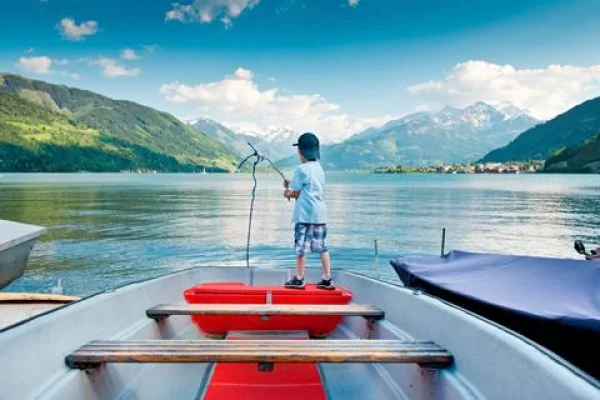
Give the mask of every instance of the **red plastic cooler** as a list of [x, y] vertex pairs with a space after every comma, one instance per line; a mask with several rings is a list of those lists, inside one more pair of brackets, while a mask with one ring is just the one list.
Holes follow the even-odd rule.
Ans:
[[[304, 290], [288, 289], [278, 286], [264, 286], [252, 287], [242, 283], [225, 282], [202, 284], [198, 285], [184, 291], [185, 300], [191, 304], [267, 304], [269, 296], [271, 304], [307, 304], [344, 305], [350, 303], [353, 294], [348, 290], [343, 288], [332, 290], [317, 289], [315, 285], [307, 285]], [[259, 316], [203, 315], [201, 316], [192, 316], [193, 321], [202, 332], [211, 335], [224, 335], [231, 331], [295, 331], [304, 330], [314, 337], [322, 337], [331, 334], [342, 320], [342, 316], [274, 316], [264, 319]]]

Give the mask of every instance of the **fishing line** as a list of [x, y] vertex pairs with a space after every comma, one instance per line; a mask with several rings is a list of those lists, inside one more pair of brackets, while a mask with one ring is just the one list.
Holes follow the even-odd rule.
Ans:
[[262, 161], [266, 160], [277, 173], [281, 176], [285, 182], [286, 178], [279, 168], [277, 168], [271, 160], [265, 156], [260, 154], [256, 148], [252, 144], [248, 142], [248, 145], [252, 148], [253, 152], [242, 160], [238, 166], [238, 170], [248, 161], [252, 158], [255, 158], [252, 164], [252, 170], [253, 186], [251, 194], [251, 202], [249, 214], [249, 220], [247, 236], [246, 251], [246, 267], [250, 268], [250, 249], [251, 233], [253, 213], [256, 196], [257, 183], [256, 172], [256, 168]]

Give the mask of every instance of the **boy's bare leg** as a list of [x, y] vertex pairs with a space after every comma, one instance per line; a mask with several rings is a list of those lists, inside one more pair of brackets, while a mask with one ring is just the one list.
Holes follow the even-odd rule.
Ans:
[[299, 279], [304, 279], [305, 270], [306, 266], [306, 257], [304, 256], [297, 256], [297, 268], [296, 277]]
[[331, 266], [330, 255], [328, 251], [326, 251], [320, 254], [323, 272], [323, 279], [328, 280], [331, 278]]

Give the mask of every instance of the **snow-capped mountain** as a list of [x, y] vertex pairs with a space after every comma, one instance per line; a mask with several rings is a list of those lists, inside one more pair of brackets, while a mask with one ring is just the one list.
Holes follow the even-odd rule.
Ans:
[[447, 106], [438, 111], [414, 113], [396, 120], [390, 121], [377, 129], [369, 129], [353, 136], [343, 143], [324, 147], [323, 152], [323, 162], [331, 168], [350, 169], [370, 169], [382, 166], [401, 164], [418, 165], [423, 164], [468, 162], [475, 161], [491, 150], [508, 143], [522, 132], [541, 122], [511, 104], [503, 104], [495, 107], [481, 101], [461, 109]]
[[250, 130], [246, 130], [242, 128], [233, 126], [230, 128], [210, 119], [195, 119], [187, 121], [191, 126], [226, 145], [240, 156], [248, 154], [250, 150], [248, 142], [252, 143], [261, 153], [267, 156], [274, 161], [287, 157], [295, 153], [295, 149], [291, 146], [297, 139], [298, 133], [288, 128], [271, 126]]
[[496, 107], [483, 102], [477, 102], [463, 109], [446, 106], [438, 112], [420, 112], [408, 115], [397, 120], [391, 121], [384, 125], [381, 130], [396, 126], [409, 125], [415, 128], [413, 133], [430, 133], [431, 127], [459, 127], [470, 126], [476, 130], [482, 130], [487, 129], [504, 121], [525, 117], [530, 119], [535, 120], [528, 112], [520, 109], [510, 103], [504, 103]]
[[513, 104], [509, 102], [502, 102], [495, 106], [496, 110], [503, 114], [505, 117], [505, 119], [512, 119], [521, 116], [531, 116], [530, 110], [521, 109], [517, 107]]
[[237, 133], [250, 136], [258, 137], [265, 141], [270, 143], [287, 141], [296, 139], [299, 135], [299, 133], [289, 128], [285, 127], [281, 127], [269, 125], [262, 127], [252, 126], [252, 128], [236, 127], [233, 128]]
[[280, 160], [296, 153], [296, 149], [291, 145], [297, 141], [299, 133], [287, 127], [270, 126], [260, 126], [252, 125], [251, 127], [243, 126], [233, 127], [237, 134], [246, 137], [250, 137], [259, 144], [259, 150], [263, 151], [267, 156], [273, 160]]
[[[507, 144], [522, 132], [532, 127], [540, 122], [524, 111], [509, 103], [503, 103], [495, 106], [482, 102], [478, 102], [464, 108], [445, 107], [440, 110], [414, 113], [388, 122], [379, 128], [370, 128], [351, 137], [342, 143], [322, 146], [323, 163], [331, 168], [348, 169], [367, 169], [396, 164], [420, 165], [421, 164], [469, 162], [479, 159], [491, 150]], [[291, 145], [297, 140], [299, 133], [287, 127], [250, 125], [240, 126], [231, 123], [229, 127], [208, 119], [199, 119], [192, 121], [195, 128], [220, 141], [240, 155], [247, 154], [249, 149], [247, 144], [248, 140], [264, 154], [274, 161], [289, 157], [291, 162], [296, 163], [295, 150]]]

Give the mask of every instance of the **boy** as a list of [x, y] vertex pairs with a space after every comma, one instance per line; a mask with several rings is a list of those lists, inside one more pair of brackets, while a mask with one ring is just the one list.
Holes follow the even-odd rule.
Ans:
[[291, 182], [286, 180], [284, 184], [285, 188], [284, 195], [288, 200], [296, 199], [293, 217], [293, 221], [295, 225], [295, 249], [297, 264], [296, 274], [291, 280], [285, 283], [286, 288], [305, 289], [304, 277], [306, 262], [306, 253], [310, 251], [320, 254], [323, 271], [323, 276], [321, 281], [317, 283], [317, 288], [328, 290], [335, 289], [331, 276], [330, 258], [326, 242], [327, 226], [327, 210], [325, 202], [325, 177], [324, 172], [319, 162], [320, 157], [319, 142], [318, 138], [312, 133], [305, 133], [299, 137], [296, 144], [302, 164], [296, 168]]

